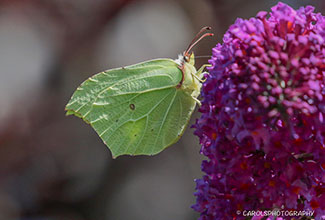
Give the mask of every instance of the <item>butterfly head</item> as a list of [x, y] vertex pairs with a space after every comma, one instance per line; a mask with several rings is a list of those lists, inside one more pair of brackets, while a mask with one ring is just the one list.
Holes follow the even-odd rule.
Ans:
[[183, 56], [184, 62], [188, 63], [194, 66], [195, 62], [195, 59], [194, 52], [191, 52], [188, 56], [184, 55]]
[[194, 65], [195, 61], [194, 53], [192, 51], [193, 47], [204, 38], [208, 36], [213, 36], [213, 34], [211, 33], [203, 33], [206, 31], [212, 29], [209, 27], [203, 27], [197, 34], [189, 45], [188, 47], [175, 61], [179, 66], [179, 68], [182, 72], [182, 78], [180, 82], [176, 87], [182, 89], [187, 92], [192, 96], [196, 98], [199, 93], [201, 87], [201, 83], [197, 75], [199, 73], [196, 69]]

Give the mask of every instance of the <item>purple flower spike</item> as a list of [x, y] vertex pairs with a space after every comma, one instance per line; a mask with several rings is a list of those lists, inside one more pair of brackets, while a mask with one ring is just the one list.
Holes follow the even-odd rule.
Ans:
[[[203, 178], [196, 180], [197, 185], [195, 194], [197, 201], [193, 208], [201, 214], [200, 220], [231, 219], [248, 219], [242, 214], [245, 210], [250, 211], [281, 210], [314, 211], [314, 219], [320, 219], [325, 213], [325, 105], [325, 17], [318, 13], [313, 13], [314, 7], [308, 6], [295, 10], [283, 3], [278, 3], [269, 13], [259, 12], [256, 17], [248, 20], [238, 19], [224, 35], [223, 44], [219, 44], [212, 50], [213, 54], [209, 62], [212, 66], [202, 89], [202, 98], [201, 117], [195, 124], [195, 134], [200, 137], [201, 151], [207, 158], [202, 164]], [[279, 216], [279, 219], [290, 219], [293, 217]], [[307, 216], [293, 216], [297, 219], [302, 219]]]

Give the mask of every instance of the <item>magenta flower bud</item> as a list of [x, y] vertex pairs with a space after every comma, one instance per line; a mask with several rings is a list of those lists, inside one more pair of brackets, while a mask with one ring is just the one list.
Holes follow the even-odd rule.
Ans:
[[197, 180], [196, 203], [192, 208], [201, 213], [200, 220], [231, 219], [248, 219], [236, 213], [246, 210], [307, 210], [314, 211], [314, 217], [319, 220], [325, 213], [325, 125], [324, 121], [325, 111], [325, 17], [318, 13], [314, 13], [314, 7], [308, 6], [295, 10], [283, 3], [279, 3], [269, 12], [259, 12], [256, 17], [248, 20], [237, 19], [224, 36], [223, 44], [219, 44], [212, 50], [213, 54], [209, 62], [212, 66], [202, 89], [202, 98], [201, 117], [195, 124], [195, 134], [200, 137], [201, 151], [207, 158], [202, 164], [203, 178]]

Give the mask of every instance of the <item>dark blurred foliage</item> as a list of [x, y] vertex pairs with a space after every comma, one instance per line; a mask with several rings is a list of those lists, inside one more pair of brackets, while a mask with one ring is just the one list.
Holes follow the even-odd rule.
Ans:
[[[75, 88], [85, 79], [95, 73], [109, 68], [126, 65], [153, 58], [164, 57], [174, 58], [185, 48], [192, 37], [202, 26], [211, 25], [216, 37], [203, 41], [195, 50], [196, 55], [210, 55], [211, 48], [222, 39], [223, 34], [230, 24], [238, 17], [249, 18], [261, 10], [267, 10], [278, 1], [240, 0], [229, 1], [223, 0], [198, 1], [192, 0], [148, 1], [130, 0], [1, 0], [0, 5], [0, 71], [1, 75], [0, 92], [0, 220], [23, 219], [29, 220], [58, 219], [88, 220], [99, 219], [197, 219], [197, 214], [189, 208], [194, 202], [194, 178], [200, 177], [200, 160], [198, 140], [192, 136], [192, 130], [188, 128], [183, 138], [176, 144], [159, 155], [151, 157], [130, 157], [124, 156], [112, 161], [110, 153], [91, 128], [76, 117], [64, 117], [64, 107]], [[285, 1], [296, 9], [301, 5], [312, 4], [316, 6], [316, 11], [325, 11], [324, 1], [293, 1]], [[207, 62], [206, 58], [197, 60], [197, 67]]]

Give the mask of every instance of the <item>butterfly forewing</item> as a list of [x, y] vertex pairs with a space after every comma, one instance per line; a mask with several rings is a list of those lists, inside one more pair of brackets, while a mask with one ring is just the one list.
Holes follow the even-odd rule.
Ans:
[[180, 78], [179, 74], [172, 74], [172, 70], [174, 70], [177, 64], [172, 59], [157, 59], [122, 68], [113, 69], [94, 75], [81, 84], [74, 93], [66, 108], [68, 114], [72, 114], [79, 113], [82, 117], [90, 110], [97, 97], [106, 90], [114, 89], [118, 86], [124, 87], [125, 92], [126, 86], [130, 86], [130, 90], [135, 90], [133, 92], [155, 88], [160, 88], [173, 85], [179, 83]]
[[92, 126], [105, 143], [111, 150], [114, 157], [125, 154], [136, 155], [143, 154], [148, 155], [157, 154], [165, 148], [177, 141], [184, 130], [187, 123], [195, 107], [195, 101], [186, 93], [177, 87], [182, 78], [182, 73], [175, 62], [169, 59], [159, 59], [145, 62], [128, 67], [115, 69], [100, 73], [88, 79], [76, 90], [66, 108], [69, 114], [74, 114], [82, 118]]

